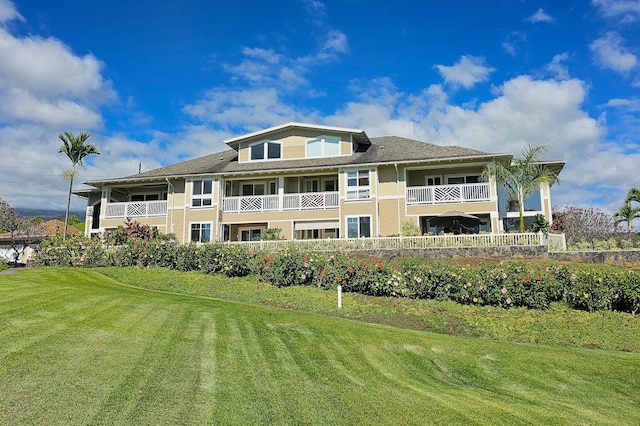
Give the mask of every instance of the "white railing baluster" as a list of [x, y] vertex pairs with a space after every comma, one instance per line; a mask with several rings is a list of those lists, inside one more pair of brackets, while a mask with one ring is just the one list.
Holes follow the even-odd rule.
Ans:
[[453, 203], [476, 202], [481, 202], [490, 201], [490, 187], [487, 181], [482, 183], [451, 185], [440, 185], [413, 187], [406, 188], [406, 205], [435, 204]]
[[167, 214], [167, 201], [150, 201], [148, 202], [131, 202], [111, 203], [107, 203], [105, 217], [108, 218], [125, 218], [129, 217], [133, 218], [140, 217], [162, 216]]

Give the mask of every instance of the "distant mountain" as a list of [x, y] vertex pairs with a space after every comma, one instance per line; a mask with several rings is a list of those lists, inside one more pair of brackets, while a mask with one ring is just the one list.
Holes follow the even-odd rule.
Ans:
[[[18, 208], [14, 209], [22, 216], [28, 217], [37, 216], [47, 220], [57, 219], [64, 220], [65, 215], [65, 211], [41, 209]], [[85, 211], [70, 211], [70, 215], [76, 215], [83, 223], [85, 218]]]

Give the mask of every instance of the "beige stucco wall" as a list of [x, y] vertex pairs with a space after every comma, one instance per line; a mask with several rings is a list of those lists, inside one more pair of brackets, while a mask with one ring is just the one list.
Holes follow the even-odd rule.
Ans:
[[236, 223], [269, 222], [274, 221], [283, 221], [310, 220], [337, 220], [339, 217], [339, 213], [337, 209], [330, 210], [296, 211], [253, 213], [221, 213], [220, 217], [221, 223], [227, 224]]
[[401, 234], [402, 222], [410, 220], [417, 224], [416, 218], [406, 216], [403, 200], [398, 203], [398, 199], [381, 199], [379, 202], [379, 206], [378, 210], [380, 219], [379, 224], [380, 232], [380, 236], [398, 235]]
[[377, 171], [379, 181], [378, 188], [378, 194], [380, 197], [401, 195], [403, 197], [405, 192], [404, 171], [399, 167], [397, 173], [394, 166], [380, 166]]
[[471, 214], [482, 213], [488, 213], [493, 211], [497, 211], [497, 202], [479, 202], [477, 203], [452, 203], [414, 206], [407, 206], [407, 214], [413, 216], [425, 216], [436, 215], [455, 210], [456, 211], [460, 211]]

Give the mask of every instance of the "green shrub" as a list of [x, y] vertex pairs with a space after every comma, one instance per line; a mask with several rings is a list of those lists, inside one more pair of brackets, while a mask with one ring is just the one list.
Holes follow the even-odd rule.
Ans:
[[221, 273], [229, 277], [240, 277], [248, 275], [251, 271], [251, 264], [250, 260], [252, 256], [247, 247], [243, 245], [232, 244], [230, 245], [223, 245], [220, 251], [220, 257]]
[[129, 237], [121, 245], [108, 247], [99, 239], [72, 237], [63, 242], [61, 236], [52, 236], [42, 243], [36, 253], [36, 261], [38, 265], [84, 266], [88, 267], [111, 266], [163, 267], [184, 271], [201, 270], [205, 273], [217, 273], [232, 277], [241, 277], [252, 273], [257, 275], [259, 281], [281, 287], [300, 285], [313, 285], [325, 288], [334, 288], [340, 284], [345, 292], [355, 292], [367, 295], [451, 301], [462, 304], [508, 308], [523, 307], [534, 309], [547, 309], [552, 302], [562, 301], [572, 308], [593, 312], [598, 310], [611, 309], [635, 314], [640, 312], [640, 272], [603, 265], [561, 265], [555, 264], [533, 265], [522, 262], [509, 262], [502, 265], [482, 265], [471, 267], [460, 267], [450, 263], [413, 258], [403, 258], [393, 264], [379, 260], [348, 255], [340, 250], [331, 253], [302, 252], [293, 245], [270, 253], [256, 251], [240, 244], [191, 244], [179, 245], [172, 235], [160, 235], [154, 238]]

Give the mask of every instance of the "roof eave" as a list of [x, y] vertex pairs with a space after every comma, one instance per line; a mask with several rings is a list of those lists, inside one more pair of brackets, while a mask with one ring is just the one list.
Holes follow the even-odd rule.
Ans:
[[242, 135], [224, 140], [223, 142], [231, 147], [235, 147], [243, 140], [268, 135], [283, 130], [291, 128], [298, 128], [312, 130], [322, 130], [362, 136], [362, 142], [370, 143], [369, 139], [364, 130], [353, 128], [348, 128], [333, 126], [319, 125], [295, 122], [290, 122], [284, 124]]

